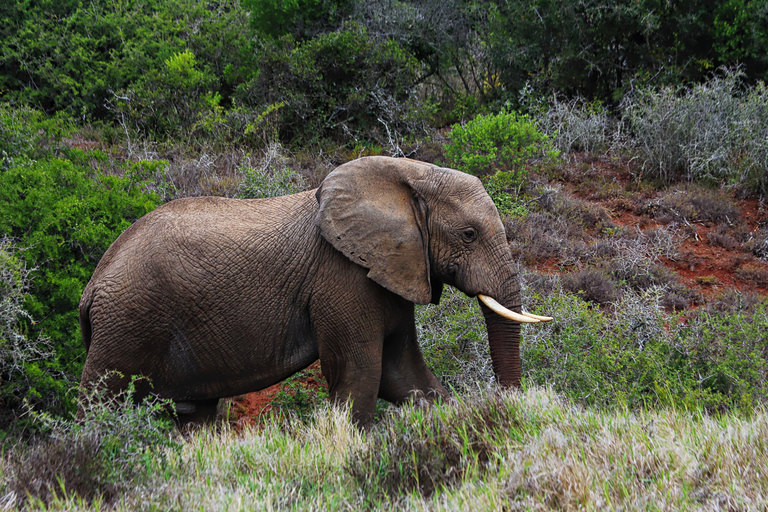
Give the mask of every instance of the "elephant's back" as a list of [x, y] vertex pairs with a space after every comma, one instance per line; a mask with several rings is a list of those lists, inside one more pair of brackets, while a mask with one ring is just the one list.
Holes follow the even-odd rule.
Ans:
[[293, 195], [253, 200], [216, 197], [196, 197], [179, 199], [166, 203], [139, 219], [121, 234], [105, 253], [92, 277], [92, 281], [97, 281], [105, 274], [119, 272], [148, 260], [162, 260], [171, 253], [193, 259], [207, 259], [228, 248], [241, 247], [256, 243], [261, 239], [299, 230], [312, 228], [317, 208], [313, 190]]
[[[311, 244], [325, 244], [313, 223], [318, 204], [311, 192], [264, 200], [236, 200], [220, 198], [191, 198], [170, 202], [142, 218], [122, 234], [105, 255], [83, 295], [81, 317], [93, 330], [87, 365], [89, 375], [111, 368], [127, 374], [140, 373], [153, 375], [157, 386], [171, 380], [193, 379], [183, 386], [186, 391], [199, 396], [216, 379], [205, 374], [207, 370], [218, 376], [226, 372], [230, 379], [252, 379], [253, 369], [265, 366], [285, 377], [282, 361], [296, 359], [309, 363], [317, 357], [314, 345], [300, 347], [274, 341], [307, 339], [309, 327], [301, 314], [312, 290], [305, 287], [316, 264]], [[242, 344], [246, 338], [273, 348], [243, 354], [232, 352], [232, 347]], [[120, 367], [113, 368], [114, 361], [120, 361]]]

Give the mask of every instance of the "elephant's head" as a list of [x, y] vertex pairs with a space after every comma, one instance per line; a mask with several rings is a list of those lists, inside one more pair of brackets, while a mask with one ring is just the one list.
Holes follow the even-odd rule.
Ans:
[[519, 387], [521, 369], [519, 346], [521, 322], [536, 322], [550, 319], [522, 313], [519, 282], [501, 219], [491, 199], [478, 178], [461, 172], [411, 160], [382, 157], [370, 157], [356, 160], [341, 166], [328, 175], [316, 195], [320, 204], [317, 222], [326, 240], [353, 261], [370, 270], [368, 276], [387, 289], [415, 303], [438, 303], [444, 284], [453, 285], [468, 295], [479, 297], [486, 322], [494, 370], [499, 384]]

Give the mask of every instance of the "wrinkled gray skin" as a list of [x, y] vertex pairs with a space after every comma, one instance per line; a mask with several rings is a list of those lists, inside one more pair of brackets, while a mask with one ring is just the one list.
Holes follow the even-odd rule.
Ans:
[[[110, 370], [117, 370], [125, 377], [111, 376], [106, 383], [111, 392], [124, 388], [131, 374], [150, 377], [153, 393], [176, 401], [180, 424], [212, 418], [218, 399], [266, 388], [297, 372], [319, 358], [333, 399], [352, 400], [353, 418], [363, 426], [371, 424], [377, 396], [398, 404], [412, 397], [443, 398], [449, 393], [426, 366], [417, 345], [413, 304], [437, 303], [445, 283], [456, 287], [468, 295], [487, 294], [518, 313], [521, 307], [519, 284], [503, 226], [495, 206], [476, 177], [404, 158], [368, 157], [346, 163], [329, 174], [319, 189], [277, 198], [242, 200], [208, 197], [180, 199], [161, 206], [129, 227], [104, 254], [80, 302], [80, 319], [87, 356], [81, 384], [84, 390]], [[494, 314], [481, 303], [487, 326], [493, 366], [499, 383], [505, 386], [520, 386], [519, 325]]]

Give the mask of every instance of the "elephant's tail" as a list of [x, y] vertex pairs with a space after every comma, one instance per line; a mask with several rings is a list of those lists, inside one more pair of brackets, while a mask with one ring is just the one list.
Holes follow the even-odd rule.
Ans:
[[93, 294], [90, 288], [86, 287], [79, 305], [79, 320], [83, 342], [85, 347], [86, 353], [88, 353], [91, 342], [92, 329], [91, 327], [90, 312], [93, 301]]

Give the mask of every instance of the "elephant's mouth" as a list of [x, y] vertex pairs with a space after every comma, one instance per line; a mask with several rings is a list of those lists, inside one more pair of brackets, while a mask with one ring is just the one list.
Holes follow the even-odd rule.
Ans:
[[483, 302], [486, 306], [500, 316], [519, 323], [536, 323], [550, 321], [554, 319], [552, 317], [540, 316], [525, 312], [519, 314], [506, 308], [493, 298], [482, 294], [478, 294], [478, 299]]

